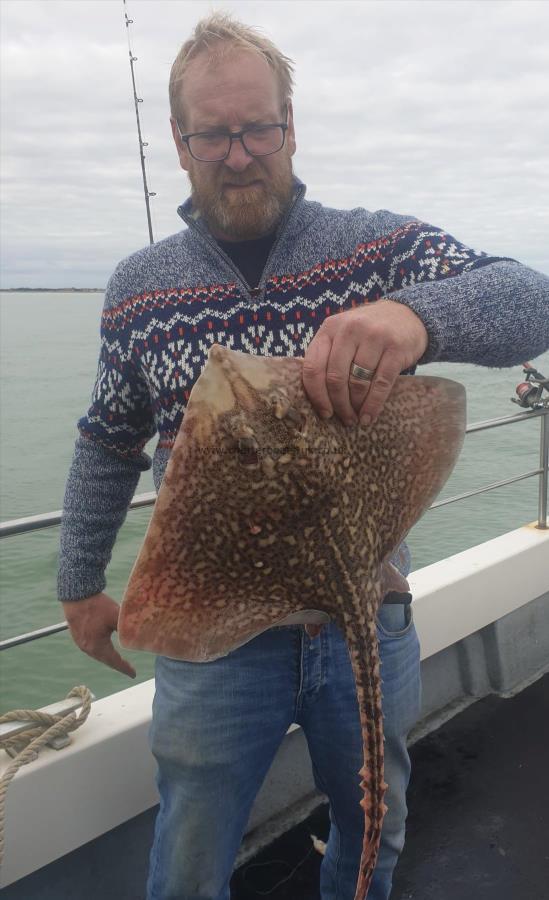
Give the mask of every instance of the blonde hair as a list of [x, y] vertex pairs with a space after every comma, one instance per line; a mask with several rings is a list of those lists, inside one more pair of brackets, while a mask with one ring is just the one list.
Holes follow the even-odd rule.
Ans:
[[281, 53], [273, 42], [259, 33], [257, 29], [243, 24], [228, 14], [221, 12], [215, 12], [197, 23], [193, 35], [183, 44], [172, 65], [169, 83], [169, 96], [171, 115], [176, 119], [182, 118], [181, 93], [185, 72], [190, 62], [200, 53], [205, 50], [213, 62], [219, 61], [227, 53], [239, 48], [254, 52], [263, 57], [273, 71], [277, 79], [283, 106], [291, 99], [293, 84], [293, 61]]

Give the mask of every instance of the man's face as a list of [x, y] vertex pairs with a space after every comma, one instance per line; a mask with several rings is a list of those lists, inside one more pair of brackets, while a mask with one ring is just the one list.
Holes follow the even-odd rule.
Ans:
[[[250, 157], [239, 140], [233, 141], [228, 159], [217, 162], [197, 161], [191, 156], [185, 143], [180, 140], [176, 122], [172, 119], [172, 130], [182, 168], [187, 171], [191, 183], [193, 205], [198, 208], [215, 237], [228, 240], [245, 240], [259, 237], [273, 230], [280, 220], [292, 197], [292, 169], [291, 158], [296, 150], [291, 105], [288, 110], [288, 128], [284, 145], [281, 150], [269, 156]], [[285, 117], [275, 76], [267, 62], [254, 52], [236, 50], [219, 62], [208, 65], [206, 54], [201, 54], [189, 64], [182, 93], [183, 117], [179, 122], [183, 133], [222, 130], [238, 131], [252, 124], [270, 124], [284, 121]]]

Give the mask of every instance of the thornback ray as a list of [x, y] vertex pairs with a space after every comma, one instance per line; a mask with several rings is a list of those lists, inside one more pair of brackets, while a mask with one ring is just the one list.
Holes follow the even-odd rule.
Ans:
[[364, 840], [355, 900], [365, 900], [376, 862], [384, 813], [383, 726], [376, 614], [387, 589], [406, 589], [407, 582], [388, 560], [447, 480], [459, 453], [465, 432], [465, 392], [461, 385], [439, 377], [399, 376], [375, 424], [349, 428], [335, 419], [320, 420], [302, 388], [302, 359], [252, 356], [213, 345], [203, 371], [194, 386], [165, 473], [144, 542], [134, 566], [123, 598], [118, 627], [121, 646], [203, 663], [226, 655], [274, 625], [298, 623], [317, 626], [332, 620], [341, 630], [347, 643], [355, 680], [363, 743], [363, 765], [360, 770], [364, 819]]

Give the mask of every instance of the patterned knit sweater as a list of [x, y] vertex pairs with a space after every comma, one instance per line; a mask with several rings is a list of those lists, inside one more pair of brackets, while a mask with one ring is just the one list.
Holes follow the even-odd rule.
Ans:
[[178, 211], [188, 228], [120, 262], [107, 286], [101, 328], [102, 342], [96, 382], [89, 411], [78, 423], [80, 433], [68, 478], [64, 502], [58, 586], [60, 600], [81, 600], [105, 589], [105, 571], [117, 535], [142, 472], [152, 464], [142, 448], [157, 431], [159, 436], [153, 459], [154, 481], [158, 490], [193, 385], [203, 368], [209, 348], [214, 341], [243, 352], [281, 356], [302, 356], [324, 317], [387, 296], [410, 307], [422, 320], [430, 338], [422, 363], [437, 360], [470, 362], [490, 366], [508, 366], [536, 356], [549, 347], [549, 278], [512, 261], [495, 257], [468, 248], [443, 231], [410, 217], [381, 211], [331, 209], [304, 199], [305, 186], [296, 179], [294, 199], [282, 222], [258, 287], [251, 289], [187, 201]]

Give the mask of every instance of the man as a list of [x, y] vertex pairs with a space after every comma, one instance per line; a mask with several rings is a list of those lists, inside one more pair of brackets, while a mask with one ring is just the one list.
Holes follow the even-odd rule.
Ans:
[[[517, 263], [470, 250], [435, 227], [387, 212], [331, 210], [304, 199], [305, 188], [291, 172], [296, 145], [293, 117], [291, 63], [266, 38], [218, 13], [200, 24], [177, 56], [170, 78], [171, 125], [180, 163], [189, 176], [193, 196], [178, 210], [189, 228], [130, 257], [118, 266], [107, 288], [102, 324], [103, 343], [92, 407], [79, 424], [81, 433], [69, 476], [63, 517], [59, 593], [75, 641], [89, 655], [132, 677], [135, 669], [115, 651], [110, 639], [117, 625], [118, 605], [104, 593], [104, 569], [142, 470], [151, 464], [141, 450], [157, 429], [160, 435], [152, 466], [158, 488], [193, 384], [214, 341], [255, 354], [304, 355], [304, 388], [319, 415], [366, 427], [378, 415], [399, 373], [437, 358], [503, 366], [537, 355], [549, 346], [549, 280]], [[362, 764], [360, 730], [352, 672], [343, 637], [333, 624], [321, 628], [275, 627], [219, 661], [196, 665], [158, 656], [151, 737], [161, 799], [148, 882], [148, 900], [227, 900], [234, 861], [254, 798], [290, 723], [299, 722], [308, 740], [316, 784], [330, 799], [331, 832], [321, 871], [322, 900], [353, 900], [364, 827], [358, 771]], [[388, 899], [394, 867], [403, 845], [409, 763], [405, 738], [419, 714], [419, 650], [409, 604], [399, 597], [379, 610], [378, 629], [382, 666], [388, 812], [369, 900]], [[405, 575], [410, 564], [404, 547], [394, 560]]]

